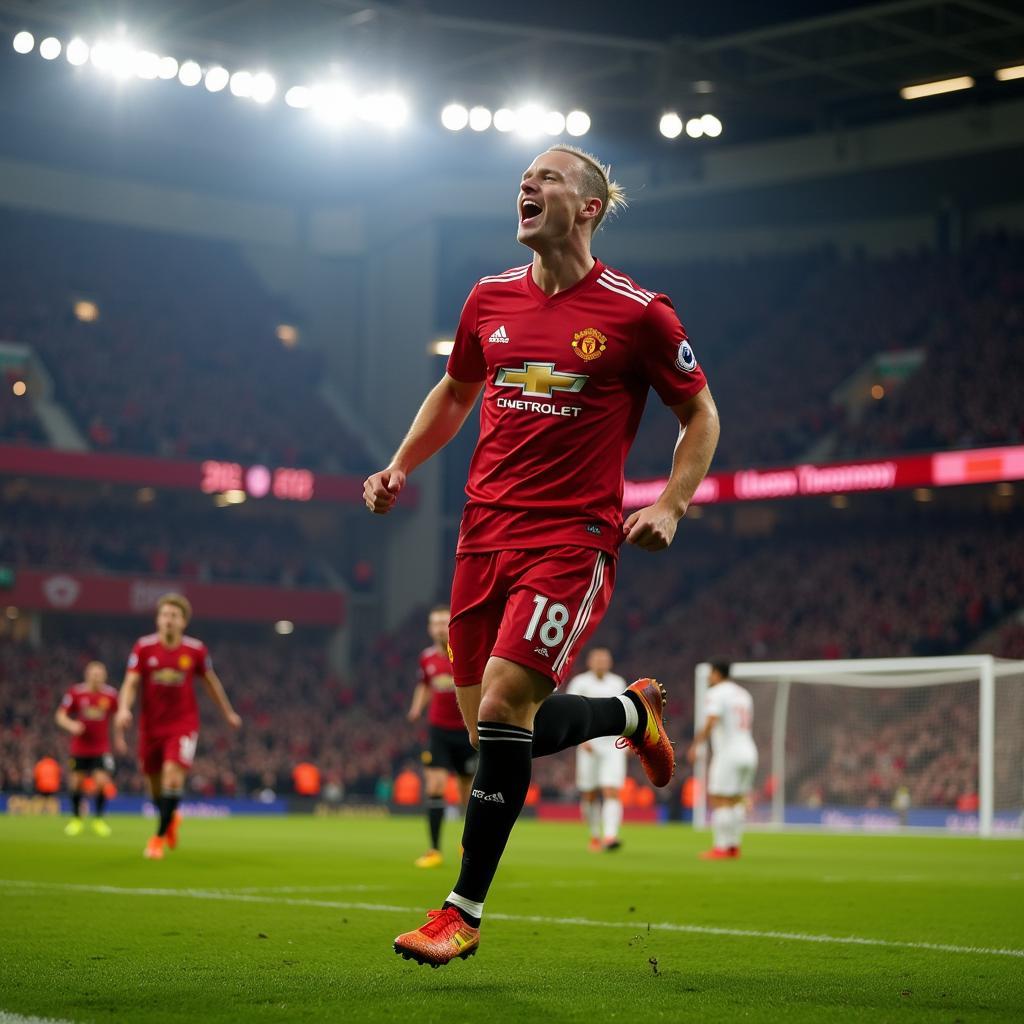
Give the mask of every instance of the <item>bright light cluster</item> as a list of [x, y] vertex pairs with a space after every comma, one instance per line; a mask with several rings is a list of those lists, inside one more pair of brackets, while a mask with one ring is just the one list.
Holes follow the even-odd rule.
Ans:
[[671, 111], [662, 115], [659, 125], [659, 130], [664, 137], [670, 139], [676, 139], [685, 131], [688, 137], [692, 139], [698, 139], [704, 136], [716, 138], [722, 134], [723, 126], [719, 118], [712, 114], [705, 114], [701, 116], [690, 118], [684, 122], [678, 113]]
[[554, 137], [566, 133], [577, 138], [586, 134], [592, 124], [588, 114], [580, 110], [572, 110], [567, 115], [537, 103], [528, 103], [514, 109], [502, 107], [492, 113], [489, 108], [481, 106], [467, 107], [459, 103], [451, 103], [441, 111], [441, 123], [447, 129], [453, 132], [461, 131], [468, 127], [471, 131], [482, 132], [492, 127], [497, 131], [504, 133], [515, 132], [525, 138], [535, 138], [545, 135]]
[[[56, 37], [48, 37], [38, 42], [38, 51], [42, 59], [53, 60], [63, 53], [68, 63], [76, 67], [89, 65], [97, 71], [123, 81], [135, 78], [146, 80], [175, 80], [187, 87], [203, 86], [211, 93], [228, 92], [237, 98], [268, 105], [279, 92], [277, 80], [267, 71], [242, 69], [230, 70], [216, 63], [203, 66], [195, 60], [183, 61], [142, 48], [120, 36], [112, 39], [100, 39], [91, 44], [77, 37], [64, 44]], [[355, 120], [395, 129], [408, 121], [409, 105], [402, 96], [390, 91], [356, 92], [343, 82], [331, 80], [317, 84], [291, 86], [284, 94], [286, 105], [296, 109], [308, 109], [317, 119], [330, 126], [341, 126]], [[13, 47], [19, 54], [29, 54], [37, 49], [36, 39], [31, 32], [21, 31], [14, 36]]]

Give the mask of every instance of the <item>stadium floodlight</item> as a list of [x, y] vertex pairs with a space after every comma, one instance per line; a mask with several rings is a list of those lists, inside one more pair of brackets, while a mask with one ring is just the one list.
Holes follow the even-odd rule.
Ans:
[[505, 133], [513, 131], [516, 126], [516, 114], [511, 110], [507, 108], [500, 108], [494, 113], [493, 120], [494, 127], [497, 131]]
[[475, 106], [469, 112], [469, 126], [471, 130], [478, 132], [486, 131], [491, 126], [492, 120], [492, 116], [491, 112], [488, 108], [481, 106]]
[[13, 47], [16, 52], [20, 54], [27, 54], [31, 52], [35, 45], [35, 40], [33, 34], [27, 31], [20, 31], [13, 37]]
[[213, 93], [221, 91], [227, 86], [231, 76], [227, 70], [218, 65], [208, 69], [205, 74], [205, 86], [207, 90]]
[[997, 81], [1007, 81], [1024, 78], [1024, 65], [1017, 65], [996, 70], [995, 77]]
[[157, 79], [160, 67], [160, 59], [158, 55], [150, 51], [140, 51], [136, 54], [135, 69], [135, 73], [139, 78], [148, 80]]
[[359, 100], [356, 108], [358, 116], [363, 120], [391, 129], [401, 127], [408, 118], [408, 107], [404, 98], [395, 93], [374, 93], [363, 97]]
[[290, 635], [294, 632], [294, 623], [290, 620], [279, 620], [275, 623], [274, 628], [276, 633], [283, 636]]
[[271, 101], [276, 94], [277, 88], [276, 80], [267, 72], [259, 72], [254, 75], [252, 85], [252, 97], [253, 101], [259, 104], [265, 104]]
[[137, 67], [137, 54], [133, 46], [126, 41], [120, 41], [111, 45], [107, 44], [103, 58], [106, 66], [96, 65], [101, 70], [109, 71], [116, 78], [124, 80], [134, 75]]
[[311, 102], [311, 91], [307, 86], [297, 85], [289, 88], [285, 94], [285, 103], [289, 106], [296, 109], [305, 109], [309, 107]]
[[456, 132], [464, 129], [469, 124], [469, 112], [465, 106], [457, 103], [451, 103], [444, 107], [441, 114], [441, 121], [443, 126], [450, 131]]
[[544, 115], [543, 122], [543, 129], [546, 134], [550, 136], [559, 136], [565, 131], [566, 121], [565, 117], [561, 112], [554, 110], [550, 110]]
[[974, 86], [975, 80], [969, 76], [962, 76], [936, 81], [900, 88], [900, 97], [907, 100], [923, 98], [950, 92], [968, 89]]
[[339, 126], [352, 118], [355, 106], [355, 98], [350, 89], [342, 83], [336, 81], [313, 85], [310, 94], [310, 107], [317, 119], [331, 126]]
[[183, 86], [192, 87], [199, 84], [203, 77], [202, 69], [198, 63], [192, 60], [188, 60], [181, 64], [178, 74], [178, 79]]
[[164, 56], [159, 58], [158, 67], [158, 76], [161, 80], [170, 81], [177, 77], [179, 70], [179, 64], [176, 58], [169, 56]]
[[453, 352], [455, 343], [453, 338], [448, 338], [443, 337], [432, 340], [428, 345], [427, 350], [429, 354], [448, 357]]
[[581, 110], [573, 110], [566, 117], [566, 129], [569, 135], [576, 137], [584, 136], [590, 129], [591, 125], [591, 119], [587, 113]]
[[230, 76], [229, 83], [231, 94], [239, 98], [250, 98], [252, 95], [254, 77], [250, 71], [242, 70], [234, 73]]
[[104, 71], [109, 70], [111, 62], [111, 47], [107, 42], [100, 40], [95, 43], [90, 49], [89, 59], [93, 66], [100, 71]]
[[517, 134], [525, 138], [535, 138], [543, 133], [544, 129], [545, 112], [543, 107], [535, 103], [529, 103], [520, 107], [515, 113]]
[[88, 62], [90, 53], [89, 46], [81, 37], [76, 37], [69, 41], [65, 49], [65, 56], [68, 62], [73, 66], [78, 67], [83, 65]]
[[704, 133], [704, 128], [700, 118], [691, 118], [686, 121], [685, 129], [688, 136], [693, 139], [699, 139]]
[[704, 134], [712, 138], [716, 138], [720, 136], [723, 129], [723, 125], [719, 118], [712, 114], [705, 114], [700, 119]]
[[39, 49], [39, 53], [42, 58], [46, 60], [53, 60], [59, 57], [62, 51], [62, 44], [60, 40], [55, 37], [47, 37], [40, 42]]
[[668, 112], [662, 115], [659, 124], [659, 131], [666, 139], [675, 139], [682, 133], [683, 127], [683, 122], [677, 113], [673, 112]]
[[17, 397], [23, 397], [27, 392], [27, 385], [25, 381], [19, 379], [12, 382], [12, 392]]

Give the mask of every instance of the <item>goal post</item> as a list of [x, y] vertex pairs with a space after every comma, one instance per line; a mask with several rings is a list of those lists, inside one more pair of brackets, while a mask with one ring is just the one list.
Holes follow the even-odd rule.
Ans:
[[[1024, 835], [1024, 661], [999, 660], [989, 655], [733, 663], [730, 678], [750, 691], [754, 701], [754, 738], [760, 754], [751, 821], [775, 827], [811, 826], [882, 831], [919, 828], [983, 835]], [[707, 824], [707, 750], [694, 765], [697, 778], [693, 820], [696, 828]], [[695, 732], [702, 728], [711, 665], [702, 662], [695, 670]]]

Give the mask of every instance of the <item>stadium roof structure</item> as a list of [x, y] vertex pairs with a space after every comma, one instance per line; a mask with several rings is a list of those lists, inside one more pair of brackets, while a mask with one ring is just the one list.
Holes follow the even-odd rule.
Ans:
[[[745, 141], [890, 116], [914, 106], [898, 98], [901, 86], [969, 74], [979, 81], [969, 94], [1009, 98], [1024, 88], [1020, 83], [995, 83], [997, 68], [1024, 63], [1024, 13], [1018, 0], [902, 0], [868, 4], [837, 0], [779, 0], [770, 4], [670, 4], [626, 5], [599, 0], [584, 4], [553, 5], [527, 0], [489, 16], [467, 0], [394, 4], [379, 0], [222, 0], [180, 0], [176, 4], [141, 0], [118, 7], [118, 14], [129, 26], [201, 59], [267, 64], [278, 75], [335, 63], [368, 67], [413, 83], [421, 96], [500, 105], [527, 82], [567, 106], [580, 105], [619, 126], [650, 127], [664, 109], [715, 113], [727, 124], [729, 139]], [[82, 33], [111, 27], [97, 23], [95, 6], [76, 0], [50, 0], [46, 4], [0, 0], [0, 24], [15, 31], [29, 22]]]

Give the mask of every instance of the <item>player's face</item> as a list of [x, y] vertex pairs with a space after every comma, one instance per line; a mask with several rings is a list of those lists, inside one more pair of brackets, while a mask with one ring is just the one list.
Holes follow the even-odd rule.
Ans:
[[524, 173], [521, 183], [517, 206], [519, 217], [518, 240], [533, 249], [567, 238], [577, 225], [577, 218], [588, 203], [578, 193], [579, 160], [571, 154], [559, 151], [548, 151], [538, 156]]
[[596, 648], [590, 652], [587, 661], [587, 666], [589, 670], [597, 675], [602, 676], [610, 672], [613, 665], [613, 661], [611, 653], [607, 648]]
[[165, 604], [158, 609], [156, 620], [158, 631], [162, 637], [178, 637], [183, 634], [186, 626], [186, 620], [183, 611], [175, 605]]
[[428, 632], [433, 642], [439, 646], [443, 647], [448, 644], [449, 636], [449, 628], [450, 614], [446, 612], [435, 612], [430, 615], [428, 621]]
[[105, 666], [96, 663], [92, 663], [86, 667], [85, 676], [85, 683], [92, 688], [97, 690], [107, 683], [107, 672]]

